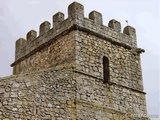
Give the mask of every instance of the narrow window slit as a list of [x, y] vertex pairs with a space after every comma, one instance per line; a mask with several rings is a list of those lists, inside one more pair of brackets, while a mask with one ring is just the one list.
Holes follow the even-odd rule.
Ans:
[[109, 60], [105, 55], [103, 58], [103, 71], [104, 81], [102, 82], [106, 83], [109, 83], [110, 77], [109, 64]]

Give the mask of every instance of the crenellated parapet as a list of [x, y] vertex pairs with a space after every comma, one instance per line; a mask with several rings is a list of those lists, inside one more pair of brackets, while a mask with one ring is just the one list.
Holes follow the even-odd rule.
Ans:
[[21, 38], [16, 41], [15, 62], [11, 64], [12, 67], [19, 63], [21, 61], [29, 57], [43, 48], [53, 42], [59, 37], [64, 35], [70, 32], [70, 31], [77, 30], [87, 32], [91, 34], [95, 35], [115, 44], [129, 49], [135, 48], [137, 47], [136, 38], [136, 32], [134, 28], [130, 26], [126, 26], [123, 30], [123, 32], [121, 32], [121, 23], [113, 19], [109, 21], [108, 26], [103, 25], [103, 18], [102, 14], [96, 11], [91, 11], [93, 12], [89, 13], [89, 18], [85, 18], [84, 15], [84, 6], [79, 3], [75, 2], [74, 2], [68, 6], [68, 19], [63, 19], [65, 18], [63, 13], [59, 12], [54, 15], [53, 16], [53, 26], [51, 29], [51, 25], [52, 24], [47, 21], [43, 22], [39, 27], [39, 35], [36, 34], [38, 33], [34, 30], [29, 31], [26, 36], [26, 40], [22, 38]]

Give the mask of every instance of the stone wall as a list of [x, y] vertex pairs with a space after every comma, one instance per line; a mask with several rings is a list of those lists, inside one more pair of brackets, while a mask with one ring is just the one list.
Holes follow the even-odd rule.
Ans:
[[140, 114], [144, 115], [147, 114], [146, 111], [146, 107], [145, 94], [141, 92], [138, 92], [132, 89], [126, 88], [122, 86], [115, 84], [104, 84], [102, 80], [103, 79], [99, 79], [94, 76], [88, 75], [85, 73], [80, 73], [79, 71], [79, 73], [76, 79], [77, 79], [77, 100], [76, 104], [77, 112], [77, 118], [83, 120], [87, 118], [95, 119], [100, 120], [126, 120], [124, 119], [133, 120], [145, 120], [148, 118], [132, 118], [132, 115], [136, 114]]
[[66, 64], [65, 67], [61, 67], [37, 72], [28, 74], [16, 75], [13, 76], [0, 79], [0, 119], [3, 120], [37, 120], [35, 119], [42, 120], [66, 120], [73, 119], [75, 118], [74, 101], [76, 97], [76, 89], [75, 85], [76, 81], [75, 81], [73, 73], [70, 72], [69, 69], [65, 70]]
[[0, 79], [0, 119], [12, 120], [33, 119], [37, 119], [42, 120], [46, 119], [51, 120], [96, 120], [121, 120], [125, 119], [132, 120], [147, 120], [147, 118], [132, 118], [131, 115], [136, 114], [146, 114], [146, 109], [145, 94], [142, 92], [138, 92], [133, 89], [126, 88], [122, 86], [115, 84], [104, 84], [102, 79], [97, 78], [96, 76], [85, 73], [79, 71], [74, 68], [75, 64], [63, 64], [50, 69], [34, 72], [27, 74], [13, 75], [13, 76]]

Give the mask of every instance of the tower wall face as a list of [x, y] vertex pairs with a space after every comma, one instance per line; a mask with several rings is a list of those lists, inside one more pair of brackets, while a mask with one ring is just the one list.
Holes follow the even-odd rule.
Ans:
[[137, 48], [136, 36], [136, 32], [134, 28], [130, 26], [126, 26], [121, 33], [121, 23], [113, 19], [109, 21], [108, 26], [103, 25], [102, 14], [96, 11], [92, 11], [89, 15], [89, 19], [84, 17], [84, 6], [76, 2], [74, 2], [68, 6], [68, 18], [64, 20], [64, 14], [60, 12], [53, 16], [53, 28], [51, 28], [51, 24], [45, 20], [39, 27], [39, 34], [37, 38], [37, 32], [33, 30], [29, 31], [26, 36], [26, 40], [21, 38], [16, 41], [15, 62], [10, 65], [13, 67], [13, 74], [15, 75], [6, 78], [0, 79], [0, 119], [36, 119], [69, 120], [147, 120], [148, 118], [142, 116], [146, 114], [146, 109], [145, 92], [143, 92], [142, 76], [140, 60], [140, 53], [144, 52], [142, 48]]
[[41, 50], [36, 52], [32, 55], [21, 61], [17, 64], [14, 67], [14, 74], [17, 74], [30, 72], [40, 70], [46, 68], [54, 67], [59, 64], [62, 64], [66, 62], [69, 63], [73, 62], [75, 56], [74, 54], [75, 50], [74, 39], [74, 32], [75, 31], [71, 32], [67, 35], [65, 35], [61, 37], [58, 39], [54, 39], [53, 42], [45, 46], [44, 44], [44, 46]]
[[[140, 56], [131, 49], [127, 49], [119, 45], [112, 44], [108, 41], [95, 36], [95, 35], [80, 31], [77, 31], [76, 36], [76, 55], [77, 71], [78, 75], [77, 80], [77, 99], [79, 100], [77, 103], [77, 115], [79, 119], [85, 119], [86, 117], [106, 120], [116, 119], [114, 120], [125, 119], [126, 114], [130, 116], [134, 114], [146, 114], [146, 107], [145, 94], [143, 91], [142, 79], [140, 63]], [[109, 60], [109, 64], [110, 78], [108, 82], [104, 84], [104, 82], [103, 59], [105, 55]]]
[[106, 56], [109, 60], [109, 64], [110, 78], [109, 82], [119, 84], [119, 85], [135, 89], [141, 91], [143, 91], [142, 79], [140, 61], [140, 56], [139, 54], [134, 52], [133, 50], [125, 48], [120, 45], [115, 45], [108, 41], [91, 34], [89, 34], [86, 32], [78, 31], [76, 34], [76, 63], [80, 65], [77, 68], [78, 70], [90, 75], [94, 76], [102, 80], [103, 81], [104, 80], [103, 75], [104, 74], [103, 69], [103, 57]]

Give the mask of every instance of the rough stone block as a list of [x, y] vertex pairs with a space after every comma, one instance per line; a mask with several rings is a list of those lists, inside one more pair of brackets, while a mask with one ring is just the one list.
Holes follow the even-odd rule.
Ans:
[[34, 30], [32, 30], [28, 32], [26, 36], [27, 41], [29, 41], [34, 40], [37, 36], [37, 32]]
[[96, 11], [92, 11], [89, 15], [89, 18], [93, 20], [96, 24], [103, 24], [102, 18], [102, 14]]
[[54, 27], [58, 25], [60, 22], [64, 21], [64, 14], [60, 12], [59, 12], [53, 16], [53, 25]]
[[84, 16], [84, 6], [81, 4], [77, 2], [74, 2], [68, 6], [68, 17], [71, 18], [69, 17], [76, 18], [78, 17], [76, 16], [81, 17], [83, 18]]
[[109, 27], [114, 29], [115, 31], [120, 32], [121, 32], [121, 26], [120, 22], [117, 21], [113, 19], [109, 21], [108, 26]]
[[16, 42], [16, 49], [20, 47], [20, 46], [25, 44], [26, 42], [27, 41], [23, 38], [19, 38]]
[[44, 34], [50, 30], [51, 24], [47, 21], [43, 22], [40, 26], [39, 33], [40, 36]]
[[135, 28], [134, 28], [130, 26], [126, 26], [123, 31], [123, 33], [128, 35], [132, 37], [136, 37], [136, 32]]

